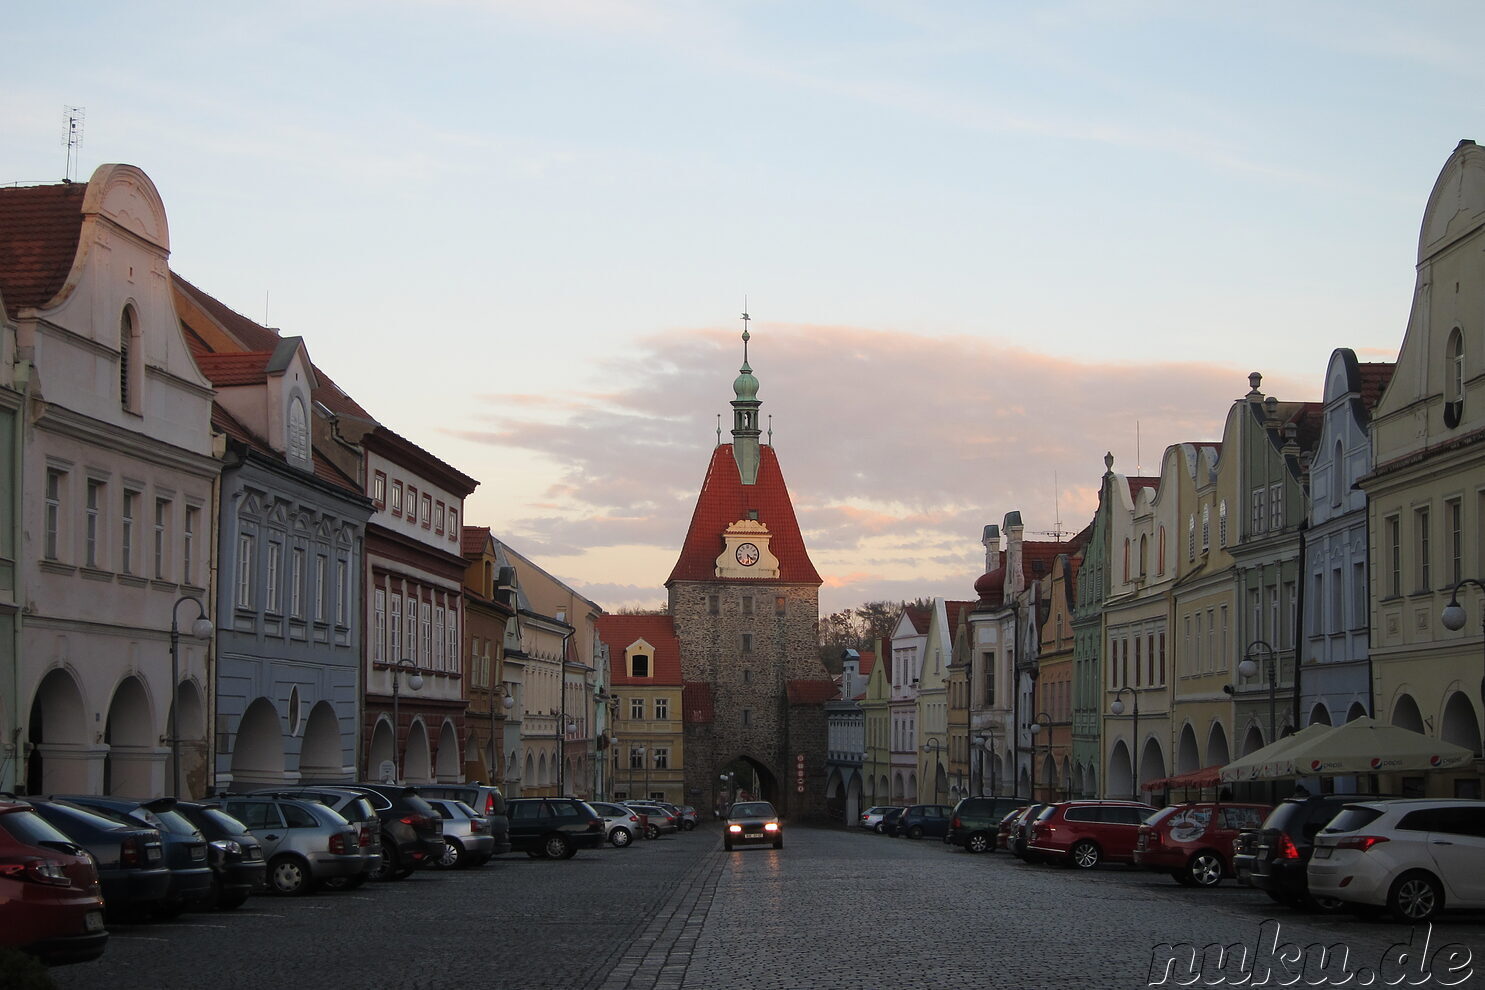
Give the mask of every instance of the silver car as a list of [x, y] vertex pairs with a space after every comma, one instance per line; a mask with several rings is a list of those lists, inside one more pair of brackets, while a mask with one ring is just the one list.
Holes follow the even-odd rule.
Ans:
[[487, 862], [493, 854], [495, 843], [489, 819], [479, 815], [468, 804], [458, 800], [424, 796], [443, 821], [444, 851], [435, 861], [436, 866], [443, 869], [477, 866]]
[[325, 886], [339, 890], [355, 889], [363, 884], [381, 864], [381, 826], [380, 819], [367, 796], [358, 790], [330, 785], [296, 785], [288, 787], [268, 789], [252, 792], [259, 796], [280, 796], [320, 802], [337, 812], [358, 829], [358, 844], [365, 860], [364, 870], [356, 876], [330, 878], [325, 881]]
[[287, 895], [306, 894], [321, 882], [336, 878], [359, 876], [365, 871], [366, 861], [359, 844], [359, 831], [336, 811], [315, 801], [279, 796], [225, 796], [220, 799], [224, 811], [242, 821], [262, 844], [267, 863], [267, 879], [270, 892]]
[[627, 846], [636, 838], [642, 837], [643, 820], [638, 813], [624, 806], [609, 803], [589, 801], [588, 804], [604, 819], [607, 839], [613, 846], [621, 848]]

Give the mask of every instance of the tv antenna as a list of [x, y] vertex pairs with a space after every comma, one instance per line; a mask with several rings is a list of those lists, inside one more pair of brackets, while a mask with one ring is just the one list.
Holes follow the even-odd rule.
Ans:
[[1063, 529], [1060, 518], [1060, 488], [1057, 474], [1054, 470], [1054, 531], [1031, 531], [1037, 535], [1045, 535], [1052, 536], [1056, 542], [1064, 542], [1064, 537], [1070, 534]]
[[67, 150], [64, 180], [69, 183], [75, 181], [75, 171], [78, 160], [78, 154], [83, 138], [85, 115], [85, 108], [76, 106], [64, 106], [66, 125], [64, 141]]

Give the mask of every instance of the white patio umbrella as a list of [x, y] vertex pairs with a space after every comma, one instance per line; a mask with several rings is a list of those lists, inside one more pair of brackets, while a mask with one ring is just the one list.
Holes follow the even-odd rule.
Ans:
[[1278, 776], [1321, 776], [1384, 773], [1456, 768], [1470, 764], [1475, 756], [1468, 749], [1406, 729], [1362, 717], [1333, 729], [1324, 735], [1291, 748], [1281, 755]]
[[1277, 771], [1281, 769], [1287, 769], [1289, 765], [1284, 759], [1291, 750], [1331, 731], [1331, 727], [1314, 723], [1304, 729], [1261, 748], [1223, 767], [1220, 776], [1225, 784], [1294, 775]]

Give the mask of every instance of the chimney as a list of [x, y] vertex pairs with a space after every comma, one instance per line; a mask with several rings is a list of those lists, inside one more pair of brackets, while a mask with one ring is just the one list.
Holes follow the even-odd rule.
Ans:
[[998, 567], [998, 555], [1000, 538], [999, 527], [990, 523], [983, 528], [982, 537], [982, 544], [985, 548], [986, 554], [985, 572], [988, 573]]

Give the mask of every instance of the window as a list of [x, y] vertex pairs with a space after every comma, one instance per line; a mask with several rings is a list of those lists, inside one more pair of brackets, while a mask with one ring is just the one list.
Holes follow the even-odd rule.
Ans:
[[315, 588], [314, 597], [315, 603], [313, 619], [317, 622], [324, 622], [327, 611], [328, 586], [327, 559], [324, 554], [317, 554], [315, 570]]
[[642, 749], [636, 747], [630, 749], [630, 759], [629, 763], [630, 769], [644, 769], [644, 764], [643, 753]]
[[1147, 575], [1148, 539], [1146, 535], [1141, 535], [1139, 545], [1138, 572], [1139, 576], [1143, 578]]
[[416, 524], [418, 515], [418, 491], [415, 486], [409, 485], [407, 490], [406, 511], [406, 517], [409, 522]]
[[445, 531], [446, 504], [441, 500], [436, 502], [434, 512], [435, 532], [441, 536]]
[[[1161, 632], [1158, 637], [1158, 647], [1159, 651], [1158, 666], [1159, 679], [1158, 683], [1165, 684], [1166, 676], [1166, 644], [1165, 633]], [[1225, 633], [1225, 620], [1226, 610], [1224, 605], [1223, 609], [1224, 623], [1224, 635]]]
[[711, 615], [719, 615], [719, 595], [713, 594], [708, 596], [708, 613]]
[[1157, 558], [1157, 575], [1164, 575], [1166, 571], [1166, 529], [1162, 524], [1158, 531]]
[[305, 590], [304, 585], [306, 573], [306, 554], [302, 548], [293, 548], [291, 552], [290, 597], [290, 614], [293, 618], [300, 619], [304, 617], [303, 611]]
[[743, 595], [741, 598], [741, 613], [745, 615], [749, 615], [753, 614], [754, 598], [750, 595]]
[[[84, 562], [87, 567], [96, 568], [100, 566], [99, 544], [101, 535], [101, 511], [104, 495], [104, 484], [100, 481], [89, 479], [87, 485], [85, 510], [86, 514], [85, 527], [85, 547]], [[49, 508], [51, 503], [49, 497], [48, 502]]]
[[1163, 673], [1160, 680], [1156, 680], [1155, 636], [1151, 633], [1147, 638], [1146, 660], [1147, 666], [1147, 682], [1153, 684], [1158, 684], [1163, 682]]
[[1210, 506], [1205, 504], [1202, 508], [1201, 539], [1201, 550], [1203, 554], [1208, 553], [1210, 546]]
[[780, 595], [775, 597], [775, 615], [782, 616], [786, 614], [786, 604], [787, 600], [785, 596]]
[[1368, 621], [1368, 600], [1366, 586], [1366, 562], [1358, 561], [1353, 563], [1352, 570], [1352, 586], [1351, 591], [1352, 605], [1351, 628], [1356, 629], [1364, 628]]
[[393, 481], [391, 488], [390, 510], [395, 515], [400, 515], [402, 512], [403, 488], [401, 481]]
[[194, 575], [195, 553], [194, 546], [201, 510], [197, 507], [187, 507], [184, 514], [183, 529], [183, 552], [181, 581], [188, 585], [195, 585]]
[[384, 652], [386, 636], [386, 589], [376, 588], [374, 594], [373, 662], [384, 662], [385, 658]]
[[377, 509], [384, 507], [386, 499], [387, 479], [386, 474], [380, 471], [376, 471], [373, 476], [372, 491], [372, 499]]
[[1431, 589], [1431, 571], [1429, 529], [1429, 507], [1423, 506], [1414, 510], [1416, 542], [1416, 576], [1415, 591], [1425, 591]]
[[140, 332], [132, 308], [126, 307], [122, 312], [120, 320], [119, 361], [119, 392], [121, 408], [126, 412], [139, 413], [141, 409], [141, 387], [143, 362], [139, 360], [140, 346]]
[[157, 498], [155, 504], [153, 539], [153, 574], [156, 580], [163, 580], [167, 577], [168, 522], [171, 503], [167, 499]]
[[281, 610], [280, 597], [280, 575], [282, 560], [282, 545], [271, 540], [266, 565], [266, 571], [265, 610], [272, 612], [277, 612]]
[[631, 666], [630, 675], [636, 677], [650, 677], [650, 657], [646, 654], [634, 654], [631, 658]]
[[432, 605], [430, 601], [421, 601], [420, 606], [420, 612], [422, 639], [419, 654], [420, 660], [425, 664], [431, 660], [433, 652], [432, 629]]
[[1255, 488], [1250, 494], [1250, 513], [1251, 532], [1255, 534], [1263, 532], [1266, 517], [1265, 510], [1265, 488]]
[[1344, 448], [1341, 440], [1337, 439], [1333, 452], [1333, 460], [1330, 475], [1331, 498], [1330, 503], [1332, 508], [1339, 508], [1342, 504], [1344, 478], [1343, 474], [1344, 460]]
[[1127, 583], [1130, 579], [1131, 571], [1130, 565], [1131, 559], [1131, 542], [1128, 537], [1123, 542], [1122, 567], [1122, 580]]
[[665, 720], [669, 718], [668, 711], [668, 698], [662, 697], [658, 697], [654, 699], [654, 718], [657, 720]]
[[450, 541], [455, 542], [459, 541], [460, 532], [458, 516], [458, 511], [450, 506], [448, 513], [448, 525]]
[[45, 506], [45, 529], [43, 555], [46, 560], [60, 560], [61, 526], [61, 505], [64, 482], [64, 471], [49, 469], [46, 473]]
[[1195, 646], [1196, 652], [1194, 669], [1199, 672], [1208, 670], [1205, 652], [1206, 639], [1204, 635], [1204, 618], [1202, 612], [1197, 612], [1195, 616]]
[[654, 764], [654, 769], [661, 770], [669, 769], [668, 764], [668, 747], [656, 747], [653, 752]]
[[348, 561], [342, 559], [337, 561], [336, 614], [338, 626], [345, 627], [349, 625], [349, 608], [350, 600], [348, 583], [349, 579]]
[[1184, 631], [1183, 642], [1183, 669], [1188, 673], [1195, 673], [1192, 634], [1192, 617], [1188, 615], [1183, 618]]
[[431, 527], [432, 519], [432, 510], [433, 500], [431, 494], [424, 493], [422, 497], [421, 508], [421, 520], [423, 528], [427, 529]]
[[405, 631], [403, 647], [409, 658], [417, 660], [418, 636], [417, 632], [418, 614], [418, 601], [414, 595], [407, 595], [405, 605]]
[[1270, 508], [1271, 530], [1278, 531], [1284, 527], [1284, 504], [1282, 484], [1275, 484], [1271, 486], [1269, 495], [1270, 501]]
[[1195, 558], [1196, 536], [1196, 530], [1195, 515], [1188, 516], [1188, 562], [1194, 562]]
[[752, 652], [753, 646], [753, 634], [745, 632], [741, 634], [741, 652], [746, 653]]
[[1228, 521], [1228, 508], [1225, 499], [1219, 503], [1219, 545], [1225, 548], [1229, 544]]
[[1463, 576], [1462, 565], [1462, 501], [1456, 498], [1445, 502], [1446, 522], [1449, 534], [1448, 550], [1450, 563], [1448, 580], [1451, 587], [1457, 584]]
[[394, 661], [402, 657], [402, 597], [394, 592], [390, 599], [389, 644], [389, 660]]
[[1462, 419], [1464, 396], [1464, 356], [1463, 335], [1460, 328], [1454, 327], [1447, 341], [1445, 357], [1445, 398], [1444, 417], [1445, 425], [1451, 429], [1458, 426]]
[[433, 615], [433, 668], [437, 670], [446, 669], [445, 642], [445, 610], [442, 605], [434, 606]]
[[751, 725], [751, 710], [745, 708], [741, 710], [740, 715], [741, 727], [746, 728]]
[[1142, 663], [1143, 653], [1143, 641], [1137, 636], [1134, 642], [1134, 667], [1135, 679], [1134, 683], [1136, 687], [1140, 686], [1144, 683], [1143, 678], [1143, 667]]
[[1401, 569], [1400, 544], [1400, 517], [1395, 515], [1386, 518], [1385, 526], [1388, 554], [1388, 576], [1387, 593], [1389, 597], [1398, 597], [1401, 593], [1400, 573]]
[[630, 719], [635, 720], [643, 720], [645, 716], [645, 702], [643, 698], [633, 696], [630, 700]]
[[[1312, 575], [1311, 610], [1311, 621], [1309, 630], [1310, 636], [1320, 636], [1326, 632], [1326, 617], [1322, 608], [1323, 596], [1323, 575], [1318, 572]], [[1334, 608], [1334, 602], [1332, 602], [1332, 614], [1330, 618], [1332, 623], [1337, 623], [1339, 614]], [[1338, 593], [1336, 588], [1332, 588], [1332, 597]]]
[[996, 654], [992, 651], [982, 653], [984, 700], [984, 706], [994, 706], [996, 702]]
[[447, 610], [446, 639], [446, 646], [448, 669], [457, 672], [461, 669], [459, 651], [459, 625], [457, 608], [451, 605]]
[[238, 584], [236, 605], [240, 608], [251, 609], [253, 605], [253, 586], [252, 581], [254, 568], [255, 538], [247, 533], [239, 536]]
[[751, 683], [752, 670], [748, 668], [741, 668], [741, 679], [744, 684]]
[[124, 491], [121, 518], [121, 552], [120, 571], [125, 574], [134, 574], [133, 552], [134, 544], [134, 529], [135, 513], [139, 498], [139, 492]]

